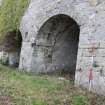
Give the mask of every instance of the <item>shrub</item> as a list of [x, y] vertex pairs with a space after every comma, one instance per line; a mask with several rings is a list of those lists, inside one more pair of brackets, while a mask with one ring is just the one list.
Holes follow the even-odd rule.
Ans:
[[2, 42], [5, 37], [5, 34], [9, 32], [14, 30], [18, 30], [19, 29], [20, 21], [26, 8], [28, 5], [28, 0], [2, 0], [2, 4], [0, 8], [0, 44]]

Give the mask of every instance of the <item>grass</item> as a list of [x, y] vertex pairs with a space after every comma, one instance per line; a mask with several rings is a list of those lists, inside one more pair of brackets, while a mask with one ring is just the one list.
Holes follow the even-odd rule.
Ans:
[[58, 77], [52, 77], [45, 75], [36, 75], [20, 72], [16, 69], [7, 67], [0, 65], [0, 105], [105, 105], [105, 97], [99, 96], [95, 94], [89, 93], [85, 90], [74, 87], [73, 84], [69, 83], [71, 82], [67, 80], [59, 80]]

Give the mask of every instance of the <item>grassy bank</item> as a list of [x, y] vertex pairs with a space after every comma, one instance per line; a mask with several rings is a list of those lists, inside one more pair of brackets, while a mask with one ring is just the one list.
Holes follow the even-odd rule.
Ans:
[[105, 99], [104, 97], [100, 97], [94, 94], [86, 92], [85, 90], [79, 89], [74, 87], [70, 81], [66, 80], [60, 80], [56, 77], [43, 76], [35, 75], [24, 73], [18, 72], [18, 70], [0, 65], [0, 105], [105, 105]]

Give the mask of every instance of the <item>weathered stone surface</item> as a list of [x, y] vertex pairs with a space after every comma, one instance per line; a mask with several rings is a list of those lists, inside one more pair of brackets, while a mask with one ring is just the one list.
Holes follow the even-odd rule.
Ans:
[[99, 0], [89, 0], [89, 2], [92, 6], [96, 6], [99, 2]]

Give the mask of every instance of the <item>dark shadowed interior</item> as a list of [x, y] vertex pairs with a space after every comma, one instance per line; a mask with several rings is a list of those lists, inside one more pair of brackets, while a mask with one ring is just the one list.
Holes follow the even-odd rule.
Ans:
[[79, 26], [73, 19], [66, 15], [60, 14], [55, 16], [54, 16], [50, 18], [50, 19], [46, 21], [40, 29], [38, 33], [37, 37], [35, 41], [34, 51], [33, 64], [33, 69], [39, 71], [39, 72], [58, 73], [63, 73], [61, 72], [75, 74], [76, 65], [77, 57], [78, 48], [79, 36], [80, 29]]
[[15, 31], [11, 31], [6, 34], [5, 37], [3, 45], [3, 51], [7, 53], [8, 54], [7, 63], [9, 65], [14, 66], [18, 66], [19, 64], [20, 54], [21, 50], [22, 38], [20, 31], [19, 31], [13, 30]]

